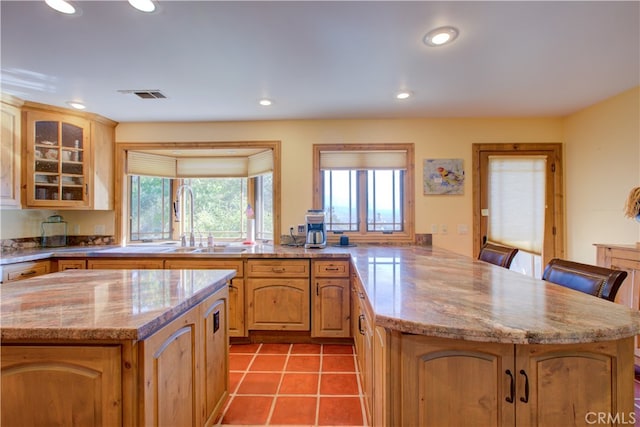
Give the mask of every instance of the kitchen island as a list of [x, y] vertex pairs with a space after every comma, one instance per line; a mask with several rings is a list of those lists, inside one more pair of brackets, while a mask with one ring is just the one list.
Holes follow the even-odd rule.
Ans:
[[[222, 257], [241, 263], [237, 271], [247, 271], [251, 263], [307, 261], [315, 273], [315, 263], [349, 263], [350, 285], [350, 321], [362, 378], [362, 385], [373, 425], [403, 426], [478, 425], [538, 425], [545, 426], [590, 425], [598, 417], [607, 419], [609, 424], [630, 424], [634, 415], [633, 364], [634, 337], [640, 332], [640, 312], [622, 306], [435, 247], [364, 245], [347, 248], [306, 249], [281, 246], [258, 245], [245, 252], [229, 254], [136, 251], [133, 247], [106, 251], [92, 250], [83, 256], [107, 263], [113, 258], [132, 262], [138, 259], [154, 260], [164, 266], [198, 264], [204, 268]], [[62, 251], [52, 255], [60, 260], [81, 256], [80, 252]], [[317, 293], [317, 284], [323, 280], [312, 275], [307, 283]], [[282, 340], [287, 340], [287, 331], [281, 331]], [[247, 301], [241, 308], [251, 309]], [[337, 283], [334, 278], [324, 283]], [[255, 276], [256, 284], [263, 280]], [[244, 280], [252, 279], [250, 272]]]
[[35, 425], [130, 426], [143, 425], [212, 425], [228, 394], [228, 335], [226, 322], [228, 297], [227, 283], [236, 275], [234, 270], [71, 270], [6, 284], [0, 286], [2, 390], [2, 425], [11, 426]]

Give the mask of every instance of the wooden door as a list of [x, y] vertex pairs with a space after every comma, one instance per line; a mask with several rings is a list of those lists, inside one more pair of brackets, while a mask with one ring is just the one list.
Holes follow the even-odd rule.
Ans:
[[606, 425], [634, 424], [634, 393], [633, 337], [620, 340], [597, 343], [550, 345], [516, 345], [517, 392], [517, 426], [561, 426], [598, 424], [598, 416], [606, 416]]
[[312, 320], [312, 337], [350, 337], [350, 283], [348, 278], [346, 279], [315, 279], [314, 284]]
[[511, 384], [515, 386], [514, 361], [514, 346], [509, 344], [485, 343], [403, 334], [401, 338], [402, 351], [401, 360], [401, 420], [397, 420], [400, 425], [428, 427], [455, 426], [513, 426], [515, 421], [515, 410], [514, 397], [511, 391]]
[[285, 278], [248, 278], [247, 283], [247, 318], [249, 330], [285, 330], [310, 331], [310, 302], [309, 279]]
[[1, 426], [40, 426], [49, 425], [72, 426], [122, 426], [121, 361], [119, 346], [19, 346], [3, 345], [0, 350], [2, 367], [1, 384]]
[[141, 390], [144, 410], [141, 414], [140, 425], [173, 426], [199, 426], [201, 422], [200, 402], [197, 401], [201, 394], [197, 389], [200, 374], [199, 367], [198, 330], [199, 306], [179, 317], [147, 339], [143, 341], [143, 386]]
[[[562, 159], [562, 145], [558, 143], [550, 143], [546, 144], [473, 144], [473, 227], [474, 231], [473, 248], [473, 253], [476, 257], [487, 236], [490, 213], [488, 207], [489, 184], [488, 161], [490, 156], [544, 156], [546, 160], [546, 176], [543, 247], [541, 258], [541, 270], [554, 257], [564, 257], [564, 215]], [[519, 215], [517, 211], [512, 215]], [[539, 276], [543, 271], [538, 271]]]
[[227, 315], [228, 293], [226, 289], [210, 297], [201, 304], [201, 319], [203, 327], [201, 331], [204, 336], [202, 350], [203, 354], [202, 377], [203, 381], [202, 400], [204, 418], [203, 423], [207, 426], [214, 425], [216, 416], [222, 409], [229, 392], [229, 380], [228, 375], [229, 363], [228, 352]]

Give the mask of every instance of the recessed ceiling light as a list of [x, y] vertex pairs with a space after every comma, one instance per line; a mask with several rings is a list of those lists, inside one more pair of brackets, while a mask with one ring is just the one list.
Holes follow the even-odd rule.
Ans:
[[401, 91], [396, 94], [396, 98], [400, 100], [408, 99], [408, 98], [412, 96], [412, 92], [408, 91]]
[[155, 4], [151, 1], [153, 0], [129, 0], [127, 1], [131, 4], [130, 5], [139, 10], [145, 12], [153, 12], [155, 9]]
[[46, 4], [55, 10], [62, 13], [67, 14], [73, 14], [77, 11], [74, 6], [68, 2], [64, 0], [45, 0]]
[[425, 35], [423, 40], [425, 44], [436, 47], [444, 45], [450, 43], [456, 39], [459, 33], [457, 29], [453, 27], [449, 26], [443, 26], [435, 29], [429, 32]]
[[67, 104], [72, 107], [76, 109], [82, 110], [86, 108], [86, 107], [83, 103], [76, 101], [68, 101]]
[[261, 106], [268, 106], [272, 105], [272, 101], [268, 99], [264, 98], [258, 101]]

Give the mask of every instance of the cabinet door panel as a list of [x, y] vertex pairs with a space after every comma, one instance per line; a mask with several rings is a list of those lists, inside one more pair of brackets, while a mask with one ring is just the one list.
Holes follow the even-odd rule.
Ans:
[[223, 296], [218, 292], [202, 304], [202, 321], [204, 338], [203, 343], [203, 385], [204, 425], [214, 425], [215, 415], [221, 411], [229, 390], [228, 367], [228, 340], [226, 320], [227, 304], [227, 293], [223, 291]]
[[116, 346], [94, 347], [67, 347], [17, 346], [3, 345], [1, 349], [2, 367], [2, 415], [1, 424], [7, 426], [54, 425], [103, 426], [121, 426], [122, 402], [120, 380], [120, 348]]
[[349, 279], [336, 279], [332, 280], [324, 279], [315, 279], [315, 291], [313, 297], [313, 303], [312, 336], [317, 337], [350, 337], [349, 327], [350, 323], [350, 290]]
[[247, 301], [248, 329], [269, 330], [310, 330], [310, 296], [308, 279], [247, 279]]
[[160, 259], [113, 259], [91, 260], [91, 259], [87, 261], [87, 268], [90, 269], [163, 269], [163, 261]]
[[193, 309], [178, 318], [143, 342], [144, 360], [144, 412], [140, 425], [193, 426], [200, 425], [200, 412], [195, 398], [201, 394], [196, 392], [196, 384], [199, 384], [198, 377], [198, 363], [199, 351], [197, 347], [197, 310]]
[[[526, 345], [516, 346], [516, 362], [519, 378], [517, 390], [517, 424], [522, 426], [551, 425], [589, 425], [589, 414], [611, 414], [629, 422], [634, 406], [632, 346], [633, 338], [629, 338], [616, 342], [591, 343], [570, 345]], [[528, 396], [525, 387], [528, 380]], [[521, 398], [528, 402], [524, 405]], [[590, 420], [595, 421], [595, 415]]]
[[401, 361], [402, 381], [402, 425], [412, 425], [428, 427], [473, 425], [482, 426], [502, 426], [513, 425], [515, 421], [515, 405], [504, 401], [510, 394], [510, 377], [506, 372], [514, 373], [514, 345], [503, 344], [467, 342], [412, 335], [402, 335], [403, 352]]

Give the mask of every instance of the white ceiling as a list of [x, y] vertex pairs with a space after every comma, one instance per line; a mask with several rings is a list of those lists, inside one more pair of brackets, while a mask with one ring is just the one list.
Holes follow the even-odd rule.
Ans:
[[[77, 16], [65, 16], [49, 8], [43, 1], [1, 1], [1, 90], [26, 100], [61, 106], [72, 99], [86, 102], [88, 110], [120, 122], [143, 121], [202, 121], [343, 118], [538, 116], [566, 115], [640, 84], [640, 1], [503, 2], [295, 1], [282, 2], [160, 1], [156, 12], [147, 15], [130, 7], [126, 1], [73, 1], [82, 12]], [[441, 25], [453, 25], [461, 31], [457, 41], [448, 47], [429, 48], [421, 41], [426, 32]], [[159, 89], [168, 98], [160, 100], [143, 100], [118, 90]], [[402, 102], [393, 97], [398, 89], [410, 89], [415, 96]], [[256, 101], [263, 96], [274, 100], [272, 107], [260, 107]]]

